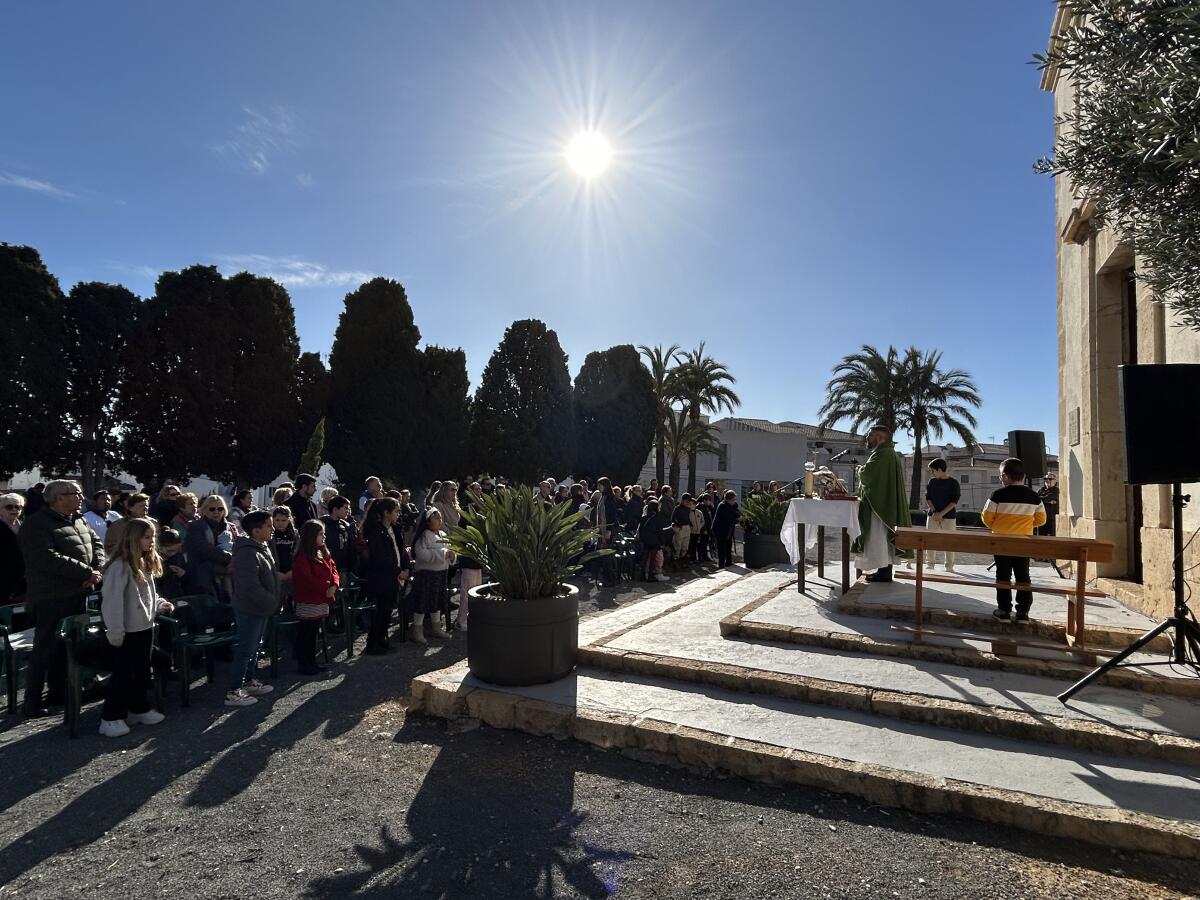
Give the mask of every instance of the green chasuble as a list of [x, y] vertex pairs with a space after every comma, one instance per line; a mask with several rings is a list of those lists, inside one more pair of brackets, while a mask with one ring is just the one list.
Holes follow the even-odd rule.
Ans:
[[[891, 440], [877, 446], [859, 472], [859, 521], [862, 534], [855, 540], [854, 551], [861, 552], [872, 524], [872, 511], [889, 527], [887, 539], [894, 551], [894, 528], [912, 526], [904, 484], [903, 464]], [[896, 551], [900, 557], [905, 558], [911, 555], [910, 551]]]

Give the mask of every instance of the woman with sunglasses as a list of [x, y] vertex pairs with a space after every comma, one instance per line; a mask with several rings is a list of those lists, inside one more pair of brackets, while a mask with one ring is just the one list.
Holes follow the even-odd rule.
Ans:
[[188, 563], [187, 575], [191, 592], [219, 598], [224, 596], [223, 583], [230, 570], [232, 559], [232, 547], [235, 536], [234, 529], [226, 520], [227, 510], [223, 497], [214, 494], [204, 498], [200, 505], [200, 518], [187, 529], [185, 547]]
[[25, 594], [25, 576], [24, 561], [20, 551], [17, 535], [19, 528], [19, 519], [24, 507], [24, 497], [16, 493], [7, 493], [0, 497], [0, 605], [5, 605], [15, 602]]
[[173, 519], [179, 511], [178, 502], [182, 493], [179, 487], [168, 481], [163, 486], [156, 497], [151, 516], [157, 521], [160, 529], [170, 527]]

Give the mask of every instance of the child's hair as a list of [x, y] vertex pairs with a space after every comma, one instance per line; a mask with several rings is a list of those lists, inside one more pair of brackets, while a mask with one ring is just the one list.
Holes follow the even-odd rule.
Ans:
[[929, 462], [928, 469], [935, 471], [947, 471], [948, 467], [945, 459], [938, 457]]
[[253, 531], [267, 525], [272, 525], [271, 514], [264, 510], [255, 510], [242, 517], [241, 524], [242, 530], [248, 535]]
[[145, 583], [151, 578], [161, 577], [163, 571], [162, 560], [153, 544], [149, 550], [143, 551], [140, 545], [141, 540], [148, 532], [153, 536], [156, 530], [156, 522], [146, 518], [129, 519], [120, 535], [120, 542], [104, 566], [105, 571], [118, 559], [124, 560], [129, 568], [132, 576], [137, 581]]
[[652, 498], [647, 500], [645, 506], [644, 517], [656, 515], [659, 509], [659, 502], [655, 499]]
[[327, 501], [326, 506], [330, 513], [351, 504], [350, 499], [341, 495], [337, 495]]
[[1002, 474], [1008, 477], [1011, 481], [1018, 482], [1023, 481], [1025, 477], [1025, 472], [1023, 463], [1019, 458], [1011, 457], [1003, 461], [1001, 468]]
[[680, 503], [685, 503], [691, 501], [695, 499], [691, 493], [685, 492], [680, 498]]
[[725, 491], [724, 495], [724, 499], [728, 500], [731, 499], [737, 500], [737, 495], [734, 490], [730, 489]]
[[272, 519], [276, 516], [285, 516], [290, 519], [292, 518], [292, 512], [289, 507], [282, 505], [277, 505], [272, 508], [271, 513]]
[[399, 501], [389, 497], [382, 497], [374, 500], [368, 505], [364, 518], [363, 529], [364, 533], [369, 533], [379, 530], [384, 530], [383, 517], [387, 512], [399, 509]]
[[177, 546], [182, 544], [182, 540], [177, 532], [169, 527], [159, 530], [157, 540], [160, 548]]
[[436, 507], [432, 506], [427, 508], [421, 517], [416, 529], [413, 540], [414, 546], [419, 538], [427, 531], [433, 531], [431, 523], [434, 517], [437, 517], [441, 522], [442, 518], [441, 512]]
[[315, 561], [322, 561], [330, 556], [328, 548], [317, 545], [317, 536], [324, 533], [324, 525], [317, 519], [313, 519], [304, 523], [301, 529], [296, 552], [297, 556], [304, 556]]
[[285, 487], [281, 486], [275, 490], [272, 496], [272, 504], [276, 506], [280, 505], [290, 498], [294, 491], [289, 487]]

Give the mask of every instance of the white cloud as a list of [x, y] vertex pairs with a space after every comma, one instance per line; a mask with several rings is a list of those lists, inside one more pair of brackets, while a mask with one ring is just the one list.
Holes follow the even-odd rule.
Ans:
[[315, 182], [314, 176], [310, 173], [304, 172], [296, 175], [296, 178], [299, 184], [304, 187], [312, 187]]
[[248, 271], [271, 278], [288, 288], [301, 288], [358, 285], [375, 277], [373, 273], [358, 271], [343, 271], [331, 270], [327, 266], [295, 257], [274, 257], [258, 254], [216, 256], [217, 264], [228, 271]]
[[242, 108], [247, 118], [236, 130], [233, 137], [212, 147], [217, 154], [239, 167], [254, 174], [265, 174], [280, 155], [290, 151], [296, 146], [296, 122], [294, 114], [284, 106], [276, 106], [264, 113], [250, 107]]
[[40, 193], [62, 199], [75, 199], [77, 195], [56, 186], [48, 182], [7, 172], [0, 172], [0, 186], [7, 186]]

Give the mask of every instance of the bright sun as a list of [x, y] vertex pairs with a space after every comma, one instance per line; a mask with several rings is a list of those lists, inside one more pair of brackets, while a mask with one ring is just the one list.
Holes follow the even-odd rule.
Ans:
[[565, 156], [571, 167], [581, 176], [589, 179], [600, 175], [608, 166], [612, 157], [612, 149], [607, 139], [600, 133], [593, 131], [586, 131], [578, 134], [566, 147]]

